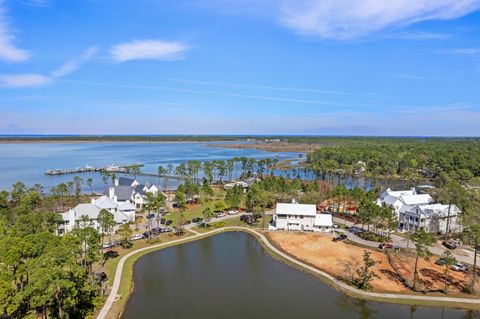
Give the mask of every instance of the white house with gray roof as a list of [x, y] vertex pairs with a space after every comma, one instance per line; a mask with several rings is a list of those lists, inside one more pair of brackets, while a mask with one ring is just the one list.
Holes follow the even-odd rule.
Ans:
[[392, 207], [398, 220], [400, 211], [405, 208], [423, 204], [430, 204], [434, 202], [433, 198], [428, 194], [417, 194], [415, 187], [408, 190], [393, 191], [389, 188], [381, 194], [377, 200], [377, 204], [381, 207], [382, 203]]
[[400, 213], [399, 218], [399, 231], [408, 231], [413, 232], [422, 227], [427, 232], [438, 234], [445, 234], [447, 229], [447, 220], [449, 220], [449, 231], [454, 232], [460, 232], [462, 229], [459, 217], [461, 211], [455, 204], [449, 205], [437, 203], [435, 204], [423, 204], [412, 206], [404, 207]]
[[89, 219], [89, 224], [96, 229], [100, 231], [100, 226], [97, 221], [98, 216], [101, 210], [105, 209], [112, 213], [117, 226], [126, 223], [135, 221], [135, 206], [129, 202], [121, 203], [113, 201], [112, 199], [106, 196], [103, 196], [97, 199], [92, 199], [91, 203], [80, 204], [66, 212], [61, 214], [63, 221], [58, 230], [60, 235], [61, 234], [72, 231], [76, 227], [84, 227], [82, 220], [86, 217]]
[[459, 221], [460, 209], [454, 205], [449, 206], [439, 203], [435, 203], [432, 197], [428, 194], [417, 194], [415, 187], [408, 190], [393, 191], [389, 188], [381, 194], [377, 200], [378, 205], [385, 204], [392, 207], [396, 215], [398, 222], [398, 229], [403, 232], [413, 232], [420, 228], [432, 233], [445, 233], [447, 226], [447, 220], [450, 220], [449, 231], [456, 232], [461, 230]]
[[121, 178], [116, 179], [113, 186], [109, 188], [108, 193], [108, 197], [114, 201], [120, 203], [124, 203], [129, 202], [133, 204], [137, 209], [141, 209], [146, 202], [146, 194], [149, 193], [155, 195], [161, 190], [157, 186], [148, 182], [144, 184], [139, 183], [137, 180], [124, 177], [119, 177]]

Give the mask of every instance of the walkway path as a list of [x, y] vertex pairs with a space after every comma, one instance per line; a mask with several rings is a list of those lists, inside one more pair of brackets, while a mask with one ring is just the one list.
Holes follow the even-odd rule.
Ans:
[[[473, 253], [465, 249], [459, 248], [456, 250], [450, 250], [455, 258], [459, 261], [466, 264], [473, 264]], [[380, 243], [376, 242], [370, 241], [365, 240], [345, 230], [337, 229], [337, 231], [347, 234], [349, 240], [367, 246], [377, 248]], [[414, 243], [411, 240], [410, 242], [405, 238], [393, 234], [390, 236], [395, 247], [404, 248], [410, 248], [414, 249], [415, 247]], [[440, 244], [436, 244], [433, 246], [429, 247], [429, 251], [435, 255], [440, 256], [448, 249]], [[360, 228], [362, 227], [350, 221], [345, 220], [340, 218], [334, 217], [333, 220], [336, 223], [345, 225], [349, 227], [354, 226], [354, 225]], [[478, 264], [480, 264], [480, 257], [477, 257]]]

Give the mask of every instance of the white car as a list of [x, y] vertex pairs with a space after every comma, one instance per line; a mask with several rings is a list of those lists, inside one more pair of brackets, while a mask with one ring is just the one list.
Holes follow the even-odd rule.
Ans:
[[467, 266], [466, 266], [463, 264], [459, 262], [456, 263], [451, 266], [451, 268], [452, 270], [461, 272], [465, 272], [467, 270]]
[[238, 214], [238, 210], [231, 210], [229, 211], [228, 212], [229, 215], [234, 215]]
[[139, 240], [143, 238], [143, 234], [136, 234], [134, 235], [130, 238], [132, 241]]
[[104, 243], [102, 247], [104, 249], [106, 249], [114, 247], [114, 244], [110, 242], [106, 242], [108, 243]]
[[218, 213], [216, 216], [216, 218], [219, 218], [227, 216], [224, 214], [226, 213], [221, 212], [223, 213]]

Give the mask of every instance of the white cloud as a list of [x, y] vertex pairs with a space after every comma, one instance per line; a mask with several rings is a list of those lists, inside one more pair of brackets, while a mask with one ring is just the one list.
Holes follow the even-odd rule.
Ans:
[[463, 56], [472, 57], [479, 57], [480, 55], [480, 48], [453, 48], [455, 49], [451, 49], [440, 51], [440, 53], [451, 54], [459, 55]]
[[478, 10], [480, 6], [480, 0], [368, 0], [359, 0], [355, 1], [347, 0], [286, 0], [282, 6], [281, 23], [287, 27], [303, 35], [313, 36], [326, 39], [346, 40], [366, 36], [384, 30], [392, 30], [426, 20], [445, 20], [457, 18]]
[[131, 60], [153, 60], [168, 61], [179, 60], [184, 58], [183, 54], [189, 47], [182, 42], [176, 41], [146, 40], [135, 40], [133, 41], [119, 44], [112, 47], [110, 52], [114, 61], [119, 63]]
[[56, 78], [64, 77], [65, 76], [77, 70], [81, 65], [83, 63], [87, 61], [92, 58], [92, 56], [96, 53], [97, 49], [95, 47], [91, 47], [85, 51], [81, 57], [74, 59], [68, 61], [59, 68], [55, 70], [51, 73], [51, 77]]
[[391, 37], [407, 40], [444, 40], [452, 37], [452, 35], [450, 34], [441, 33], [421, 32], [411, 32], [409, 33], [404, 33], [393, 36]]
[[52, 79], [49, 77], [38, 74], [28, 73], [26, 74], [0, 75], [0, 82], [2, 86], [13, 87], [33, 87], [42, 86], [50, 83]]
[[75, 71], [85, 62], [90, 59], [96, 53], [96, 48], [93, 47], [88, 49], [78, 58], [72, 59], [68, 61], [61, 66], [57, 69], [53, 71], [48, 75], [37, 74], [33, 73], [17, 74], [0, 74], [0, 87], [9, 87], [13, 88], [26, 87], [36, 87], [43, 86], [49, 84], [55, 80], [63, 77]]
[[19, 62], [25, 61], [29, 59], [30, 54], [26, 51], [16, 47], [14, 43], [15, 39], [10, 28], [6, 15], [6, 10], [4, 6], [4, 1], [0, 0], [0, 60]]

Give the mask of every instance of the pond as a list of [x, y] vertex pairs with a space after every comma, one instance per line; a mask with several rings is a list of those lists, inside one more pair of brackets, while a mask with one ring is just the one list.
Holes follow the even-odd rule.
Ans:
[[197, 241], [147, 254], [138, 260], [134, 268], [134, 289], [128, 301], [122, 319], [164, 318], [191, 319], [214, 319], [273, 318], [277, 319], [308, 318], [335, 318], [340, 319], [359, 318], [363, 319], [374, 318], [402, 319], [407, 318], [476, 318], [477, 314], [455, 309], [424, 307], [416, 307], [374, 302], [367, 302], [348, 297], [316, 279], [310, 275], [292, 268], [272, 258], [252, 235], [240, 232], [227, 232]]

